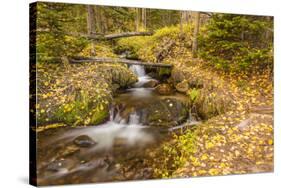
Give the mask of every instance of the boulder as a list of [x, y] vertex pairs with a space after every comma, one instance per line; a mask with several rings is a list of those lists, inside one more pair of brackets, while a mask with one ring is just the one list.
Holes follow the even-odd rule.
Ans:
[[174, 85], [175, 85], [180, 82], [184, 80], [185, 78], [185, 76], [183, 72], [181, 72], [183, 71], [177, 68], [173, 68], [171, 72], [171, 80]]
[[74, 144], [80, 147], [91, 147], [97, 144], [97, 142], [93, 140], [93, 139], [86, 135], [81, 135], [77, 137], [76, 137], [73, 142], [74, 142]]
[[175, 87], [177, 91], [185, 94], [188, 90], [189, 89], [189, 85], [187, 80], [183, 80], [183, 81], [177, 84], [176, 85]]
[[149, 81], [145, 83], [144, 83], [142, 87], [147, 88], [154, 88], [155, 87], [160, 83], [156, 80], [151, 80]]
[[172, 87], [168, 84], [159, 84], [156, 88], [157, 93], [161, 95], [170, 95], [174, 92], [173, 91]]
[[141, 120], [142, 124], [151, 126], [164, 127], [171, 127], [176, 126], [180, 124], [188, 118], [188, 113], [187, 106], [181, 101], [177, 99], [171, 98], [166, 98], [164, 99], [156, 100], [156, 101], [149, 105], [145, 108], [141, 110]]

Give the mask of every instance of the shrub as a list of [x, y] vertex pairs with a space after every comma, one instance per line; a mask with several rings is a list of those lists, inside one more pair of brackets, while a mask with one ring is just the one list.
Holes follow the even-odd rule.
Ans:
[[199, 39], [199, 55], [210, 62], [214, 66], [219, 69], [226, 71], [252, 71], [254, 66], [258, 69], [262, 69], [266, 67], [272, 68], [273, 61], [272, 60], [272, 37], [269, 29], [273, 27], [272, 21], [267, 19], [269, 17], [255, 16], [251, 16], [224, 14], [214, 14], [212, 17], [206, 27], [202, 29]]

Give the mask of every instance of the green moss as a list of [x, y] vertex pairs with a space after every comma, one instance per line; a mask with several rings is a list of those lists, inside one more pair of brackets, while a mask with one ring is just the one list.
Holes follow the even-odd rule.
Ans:
[[178, 169], [184, 166], [189, 159], [189, 157], [193, 155], [196, 151], [196, 138], [197, 132], [198, 131], [189, 129], [185, 134], [179, 136], [175, 135], [174, 136], [173, 141], [162, 145], [161, 150], [161, 156], [157, 158], [157, 162], [155, 163], [159, 165], [155, 168], [154, 172], [157, 177], [164, 178], [173, 177], [174, 172]]
[[91, 118], [90, 124], [95, 125], [101, 124], [101, 123], [105, 122], [105, 120], [109, 117], [109, 113], [107, 108], [103, 108], [101, 109], [100, 107], [96, 109], [92, 112], [94, 112]]
[[179, 43], [183, 43], [190, 44], [191, 40], [190, 35], [191, 37], [192, 29], [192, 25], [188, 25], [186, 24], [183, 28], [183, 33], [185, 37], [184, 39], [185, 41], [179, 37], [181, 33], [180, 32], [179, 26], [172, 26], [166, 27], [156, 30], [154, 34], [151, 36], [139, 36], [119, 39], [115, 48], [115, 52], [122, 53], [120, 52], [129, 51], [131, 55], [133, 53], [134, 57], [140, 59], [144, 61], [155, 62], [157, 61], [157, 57], [158, 52], [163, 50], [163, 49], [170, 40], [173, 40]]
[[171, 74], [171, 69], [169, 68], [159, 68], [158, 74], [160, 78], [163, 77], [172, 75]]

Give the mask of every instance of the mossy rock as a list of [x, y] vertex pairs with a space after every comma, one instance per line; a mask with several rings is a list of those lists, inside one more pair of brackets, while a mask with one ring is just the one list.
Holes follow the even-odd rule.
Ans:
[[177, 99], [171, 98], [166, 98], [164, 99], [158, 100], [154, 102], [147, 107], [143, 109], [142, 108], [141, 118], [141, 122], [145, 125], [153, 126], [166, 127], [172, 127], [178, 125], [183, 122], [188, 118], [188, 113], [187, 106], [181, 101]]
[[160, 84], [155, 88], [157, 93], [161, 95], [170, 95], [174, 92], [173, 91], [172, 87], [168, 84]]
[[179, 92], [183, 93], [187, 93], [187, 92], [189, 89], [189, 85], [187, 80], [183, 80], [183, 81], [175, 85], [175, 89]]

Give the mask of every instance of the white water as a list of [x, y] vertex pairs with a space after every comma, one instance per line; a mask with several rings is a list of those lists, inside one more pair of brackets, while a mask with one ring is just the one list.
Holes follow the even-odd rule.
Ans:
[[131, 65], [130, 67], [130, 71], [131, 70], [139, 77], [141, 77], [145, 76], [145, 71], [143, 66], [139, 65]]
[[151, 80], [153, 80], [150, 76], [146, 75], [146, 73], [144, 67], [145, 66], [137, 65], [131, 65], [130, 68], [130, 70], [134, 72], [138, 77], [138, 82], [134, 84], [134, 87], [139, 88], [141, 88], [143, 85]]

